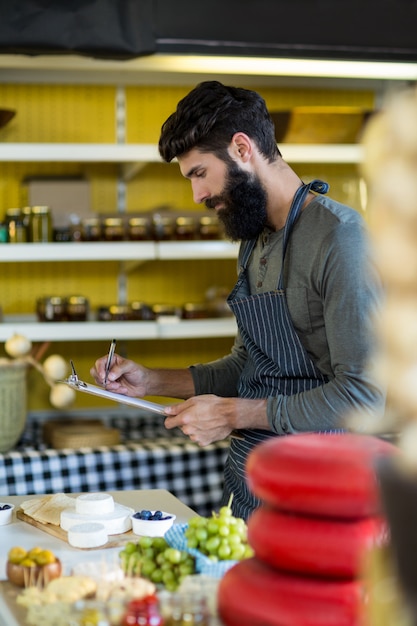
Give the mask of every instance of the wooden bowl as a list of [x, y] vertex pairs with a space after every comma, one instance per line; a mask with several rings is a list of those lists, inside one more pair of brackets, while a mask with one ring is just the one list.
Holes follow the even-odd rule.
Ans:
[[0, 128], [1, 128], [7, 125], [12, 118], [16, 115], [16, 111], [7, 109], [0, 109]]
[[6, 568], [6, 574], [9, 581], [17, 586], [22, 587], [38, 586], [42, 587], [47, 585], [52, 580], [61, 576], [62, 570], [62, 565], [60, 560], [57, 558], [55, 562], [41, 566], [28, 567], [23, 565], [17, 564], [7, 561]]

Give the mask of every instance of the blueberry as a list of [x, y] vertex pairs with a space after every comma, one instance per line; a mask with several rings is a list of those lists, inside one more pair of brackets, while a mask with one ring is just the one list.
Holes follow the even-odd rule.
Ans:
[[163, 513], [160, 511], [158, 510], [152, 515], [151, 519], [156, 520], [161, 520], [163, 517]]
[[0, 510], [7, 510], [11, 508], [11, 505], [7, 504], [3, 504], [5, 505], [0, 506]]
[[140, 519], [145, 520], [149, 520], [152, 518], [152, 514], [150, 510], [142, 510], [140, 513]]

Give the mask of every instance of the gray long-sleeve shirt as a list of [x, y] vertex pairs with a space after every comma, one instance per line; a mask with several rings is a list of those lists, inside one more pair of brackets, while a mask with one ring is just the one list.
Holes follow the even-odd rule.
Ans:
[[[271, 431], [280, 434], [336, 429], [344, 426], [346, 417], [358, 410], [374, 415], [382, 414], [384, 403], [384, 392], [373, 379], [369, 365], [376, 353], [374, 321], [381, 299], [381, 287], [372, 263], [371, 252], [366, 225], [363, 219], [356, 211], [325, 196], [316, 196], [302, 212], [293, 229], [285, 257], [284, 280], [287, 302], [294, 326], [304, 346], [318, 367], [330, 380], [324, 385], [296, 395], [268, 397], [267, 414]], [[197, 395], [211, 393], [226, 397], [237, 397], [237, 382], [248, 354], [239, 333], [230, 354], [211, 363], [193, 365], [191, 369]], [[248, 272], [251, 294], [266, 292], [276, 289], [281, 268], [283, 230], [276, 232], [265, 229], [259, 238], [249, 263]]]

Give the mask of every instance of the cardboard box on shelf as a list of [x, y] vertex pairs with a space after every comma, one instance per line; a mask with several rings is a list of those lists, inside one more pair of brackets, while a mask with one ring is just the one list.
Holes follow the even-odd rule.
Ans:
[[91, 215], [90, 186], [90, 182], [84, 179], [58, 178], [33, 178], [26, 181], [28, 189], [27, 200], [29, 206], [45, 205], [50, 207], [52, 215], [54, 227], [63, 227], [79, 221]]

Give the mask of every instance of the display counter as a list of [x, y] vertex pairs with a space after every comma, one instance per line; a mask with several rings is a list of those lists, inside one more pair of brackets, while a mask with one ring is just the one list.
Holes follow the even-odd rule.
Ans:
[[[202, 447], [192, 442], [177, 429], [169, 431], [165, 429], [160, 416], [147, 415], [123, 408], [122, 412], [117, 411], [94, 413], [94, 418], [99, 417], [108, 426], [120, 430], [121, 444], [110, 446], [56, 449], [46, 446], [43, 437], [44, 427], [50, 416], [29, 415], [24, 433], [14, 450], [0, 455], [0, 494], [6, 496], [63, 492], [67, 493], [153, 489], [164, 489], [172, 493], [186, 505], [201, 515], [208, 515], [219, 507], [223, 483], [223, 470], [230, 442], [224, 441]], [[70, 415], [64, 415], [59, 418], [65, 421]], [[84, 417], [91, 418], [91, 413], [85, 413]]]

